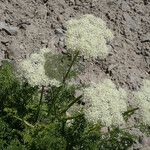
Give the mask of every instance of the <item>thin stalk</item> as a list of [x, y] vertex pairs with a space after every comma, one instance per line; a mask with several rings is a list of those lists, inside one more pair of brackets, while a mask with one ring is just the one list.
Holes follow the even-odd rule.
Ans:
[[87, 135], [92, 131], [96, 129], [100, 128], [100, 126], [96, 124], [97, 125], [92, 126], [94, 127], [89, 128], [89, 130], [84, 133]]
[[65, 84], [67, 78], [73, 65], [75, 62], [79, 54], [79, 51], [77, 51], [77, 52], [73, 58], [73, 59], [64, 77], [63, 78], [62, 85], [55, 96], [54, 95], [53, 102], [53, 103], [51, 107], [54, 107], [55, 118], [57, 114], [56, 113], [56, 109], [55, 104], [57, 99], [59, 95], [59, 94], [63, 88]]
[[126, 122], [128, 120], [128, 116], [129, 118], [135, 111], [139, 109], [138, 107], [136, 108], [134, 108], [127, 111], [123, 113], [123, 116]]
[[62, 110], [60, 114], [62, 114], [66, 112], [71, 106], [82, 98], [82, 95], [81, 95], [75, 99], [69, 104], [68, 105], [64, 110]]
[[122, 114], [124, 115], [124, 116], [131, 113], [135, 113], [133, 112], [139, 109], [138, 107], [136, 108], [134, 108], [129, 110]]
[[70, 65], [68, 70], [63, 79], [63, 85], [65, 83], [71, 69], [79, 54], [79, 52], [78, 50], [74, 57]]
[[22, 119], [16, 116], [12, 116], [15, 118], [21, 121], [28, 126], [32, 128], [34, 128], [34, 126], [25, 120]]
[[84, 115], [82, 114], [78, 115], [75, 115], [77, 116], [63, 118], [63, 120], [70, 120], [82, 117]]
[[41, 95], [40, 96], [40, 100], [38, 105], [36, 117], [35, 122], [37, 122], [39, 117], [40, 110], [42, 103], [43, 96], [44, 90], [44, 86], [42, 85]]
[[[57, 95], [56, 93], [53, 97], [52, 95], [53, 98], [51, 99], [53, 102], [51, 106], [51, 108], [49, 108], [49, 110], [48, 115], [49, 115], [52, 108], [54, 108], [54, 110], [55, 112], [54, 112], [56, 116], [56, 106], [55, 103], [59, 95], [59, 94], [63, 88], [65, 86], [61, 85], [63, 86], [59, 87], [59, 89], [57, 93]], [[52, 90], [52, 92], [53, 92], [53, 91]]]

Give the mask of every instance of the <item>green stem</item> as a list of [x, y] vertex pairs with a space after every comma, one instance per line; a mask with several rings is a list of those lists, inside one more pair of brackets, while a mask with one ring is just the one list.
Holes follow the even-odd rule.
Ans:
[[82, 98], [82, 95], [80, 95], [80, 96], [76, 98], [69, 104], [68, 105], [64, 110], [62, 110], [60, 114], [62, 114], [66, 112], [71, 106]]
[[82, 117], [84, 115], [82, 114], [78, 115], [75, 115], [77, 116], [63, 118], [65, 120], [70, 120]]
[[134, 108], [129, 110], [122, 114], [124, 115], [124, 116], [131, 113], [135, 113], [133, 112], [139, 109], [138, 107], [136, 108]]
[[[66, 80], [69, 74], [71, 69], [77, 58], [79, 54], [79, 51], [77, 51], [77, 52], [73, 58], [73, 59], [64, 77], [63, 78], [62, 85], [55, 96], [54, 95], [53, 102], [53, 103], [51, 107], [52, 109], [54, 107], [55, 118], [56, 116], [57, 118], [56, 114], [57, 116], [56, 112], [56, 108], [55, 104], [59, 95], [59, 94], [64, 87]], [[50, 113], [49, 111], [48, 115]]]
[[140, 109], [138, 107], [136, 108], [134, 108], [127, 111], [123, 113], [123, 116], [125, 120], [126, 122], [130, 116], [137, 110]]
[[65, 83], [71, 69], [79, 54], [79, 52], [78, 50], [74, 57], [70, 65], [68, 70], [63, 79], [63, 85]]
[[40, 99], [39, 104], [37, 109], [37, 113], [35, 119], [36, 117], [35, 122], [37, 122], [38, 121], [40, 110], [42, 103], [43, 96], [44, 90], [44, 86], [42, 84], [42, 87]]
[[99, 125], [94, 125], [93, 127], [89, 128], [89, 130], [84, 133], [87, 135], [91, 132], [94, 131], [94, 130], [99, 128]]
[[[60, 92], [61, 92], [62, 88], [63, 90], [64, 85], [63, 85], [60, 87], [59, 88], [57, 92], [58, 93], [53, 96], [52, 97], [51, 101], [53, 102], [51, 106], [51, 108], [49, 108], [48, 115], [49, 117], [49, 114], [52, 112], [50, 112], [52, 108], [54, 108], [54, 112], [56, 116], [56, 105], [55, 104]], [[52, 90], [52, 92], [53, 92], [53, 91]]]
[[28, 122], [16, 116], [12, 116], [15, 118], [21, 121], [28, 126], [34, 128], [34, 126]]

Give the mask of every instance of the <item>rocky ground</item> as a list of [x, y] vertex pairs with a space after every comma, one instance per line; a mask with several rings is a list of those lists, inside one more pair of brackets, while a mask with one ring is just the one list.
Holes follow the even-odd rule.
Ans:
[[[18, 61], [33, 52], [41, 48], [46, 47], [61, 51], [65, 50], [64, 38], [65, 26], [65, 22], [71, 18], [79, 16], [83, 14], [92, 14], [103, 19], [107, 24], [107, 25], [114, 33], [115, 37], [111, 45], [111, 52], [105, 60], [98, 60], [92, 63], [90, 69], [87, 70], [86, 75], [87, 75], [85, 80], [90, 80], [90, 78], [96, 77], [106, 76], [114, 81], [117, 85], [130, 90], [138, 90], [142, 84], [141, 79], [150, 78], [150, 0], [0, 0], [0, 59], [9, 57], [11, 59]], [[150, 138], [146, 137], [141, 139], [140, 143], [133, 148], [135, 149], [141, 149], [150, 150]]]

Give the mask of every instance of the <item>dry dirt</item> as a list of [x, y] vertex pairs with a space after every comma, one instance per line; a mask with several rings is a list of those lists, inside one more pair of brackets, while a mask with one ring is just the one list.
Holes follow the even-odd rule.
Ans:
[[[71, 18], [79, 16], [83, 14], [92, 14], [105, 20], [108, 26], [114, 33], [115, 37], [111, 45], [111, 52], [105, 60], [98, 60], [92, 63], [90, 69], [85, 73], [87, 74], [86, 78], [99, 77], [106, 76], [114, 81], [117, 85], [130, 90], [137, 90], [140, 88], [142, 79], [150, 78], [150, 0], [0, 0], [0, 59], [8, 57], [11, 59], [18, 60], [24, 58], [32, 52], [44, 47], [52, 48], [61, 51], [65, 50], [64, 38], [65, 26], [65, 22]], [[135, 149], [144, 149], [144, 146], [139, 145]], [[149, 148], [146, 150], [150, 149], [150, 139], [148, 140]], [[140, 143], [144, 145], [143, 142]]]

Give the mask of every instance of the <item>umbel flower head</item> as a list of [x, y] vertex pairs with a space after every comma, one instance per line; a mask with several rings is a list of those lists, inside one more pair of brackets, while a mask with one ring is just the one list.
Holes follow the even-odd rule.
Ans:
[[87, 103], [90, 105], [86, 108], [85, 112], [85, 116], [89, 122], [97, 123], [99, 122], [107, 126], [116, 125], [120, 125], [124, 124], [124, 120], [122, 114], [123, 112], [127, 111], [126, 99], [127, 97], [126, 91], [120, 88], [118, 91], [115, 85], [112, 81], [108, 79], [104, 79], [103, 81], [96, 84], [97, 83], [92, 83], [90, 87], [86, 88], [84, 91], [84, 95], [85, 103]]
[[84, 15], [78, 19], [72, 19], [67, 22], [66, 42], [67, 48], [68, 50], [75, 51], [80, 51], [82, 56], [83, 55], [86, 58], [96, 58], [98, 57], [102, 59], [106, 58], [109, 52], [107, 45], [107, 42], [113, 39], [113, 35], [110, 29], [108, 29], [105, 22], [101, 19], [89, 14], [85, 14], [87, 15]]
[[139, 91], [135, 92], [134, 93], [136, 99], [136, 103], [137, 103], [139, 108], [141, 119], [141, 121], [145, 124], [146, 124], [150, 125], [150, 80], [144, 80], [143, 83], [143, 85]]
[[45, 61], [45, 57], [44, 55], [51, 52], [49, 49], [43, 48], [45, 49], [42, 49], [36, 53], [32, 53], [27, 59], [22, 60], [19, 64], [19, 70], [20, 76], [26, 78], [30, 85], [31, 84], [33, 86], [46, 86], [50, 84], [52, 85], [59, 86], [60, 82], [55, 79], [50, 79], [46, 74], [45, 76], [45, 71], [44, 67], [45, 63], [46, 59]]

